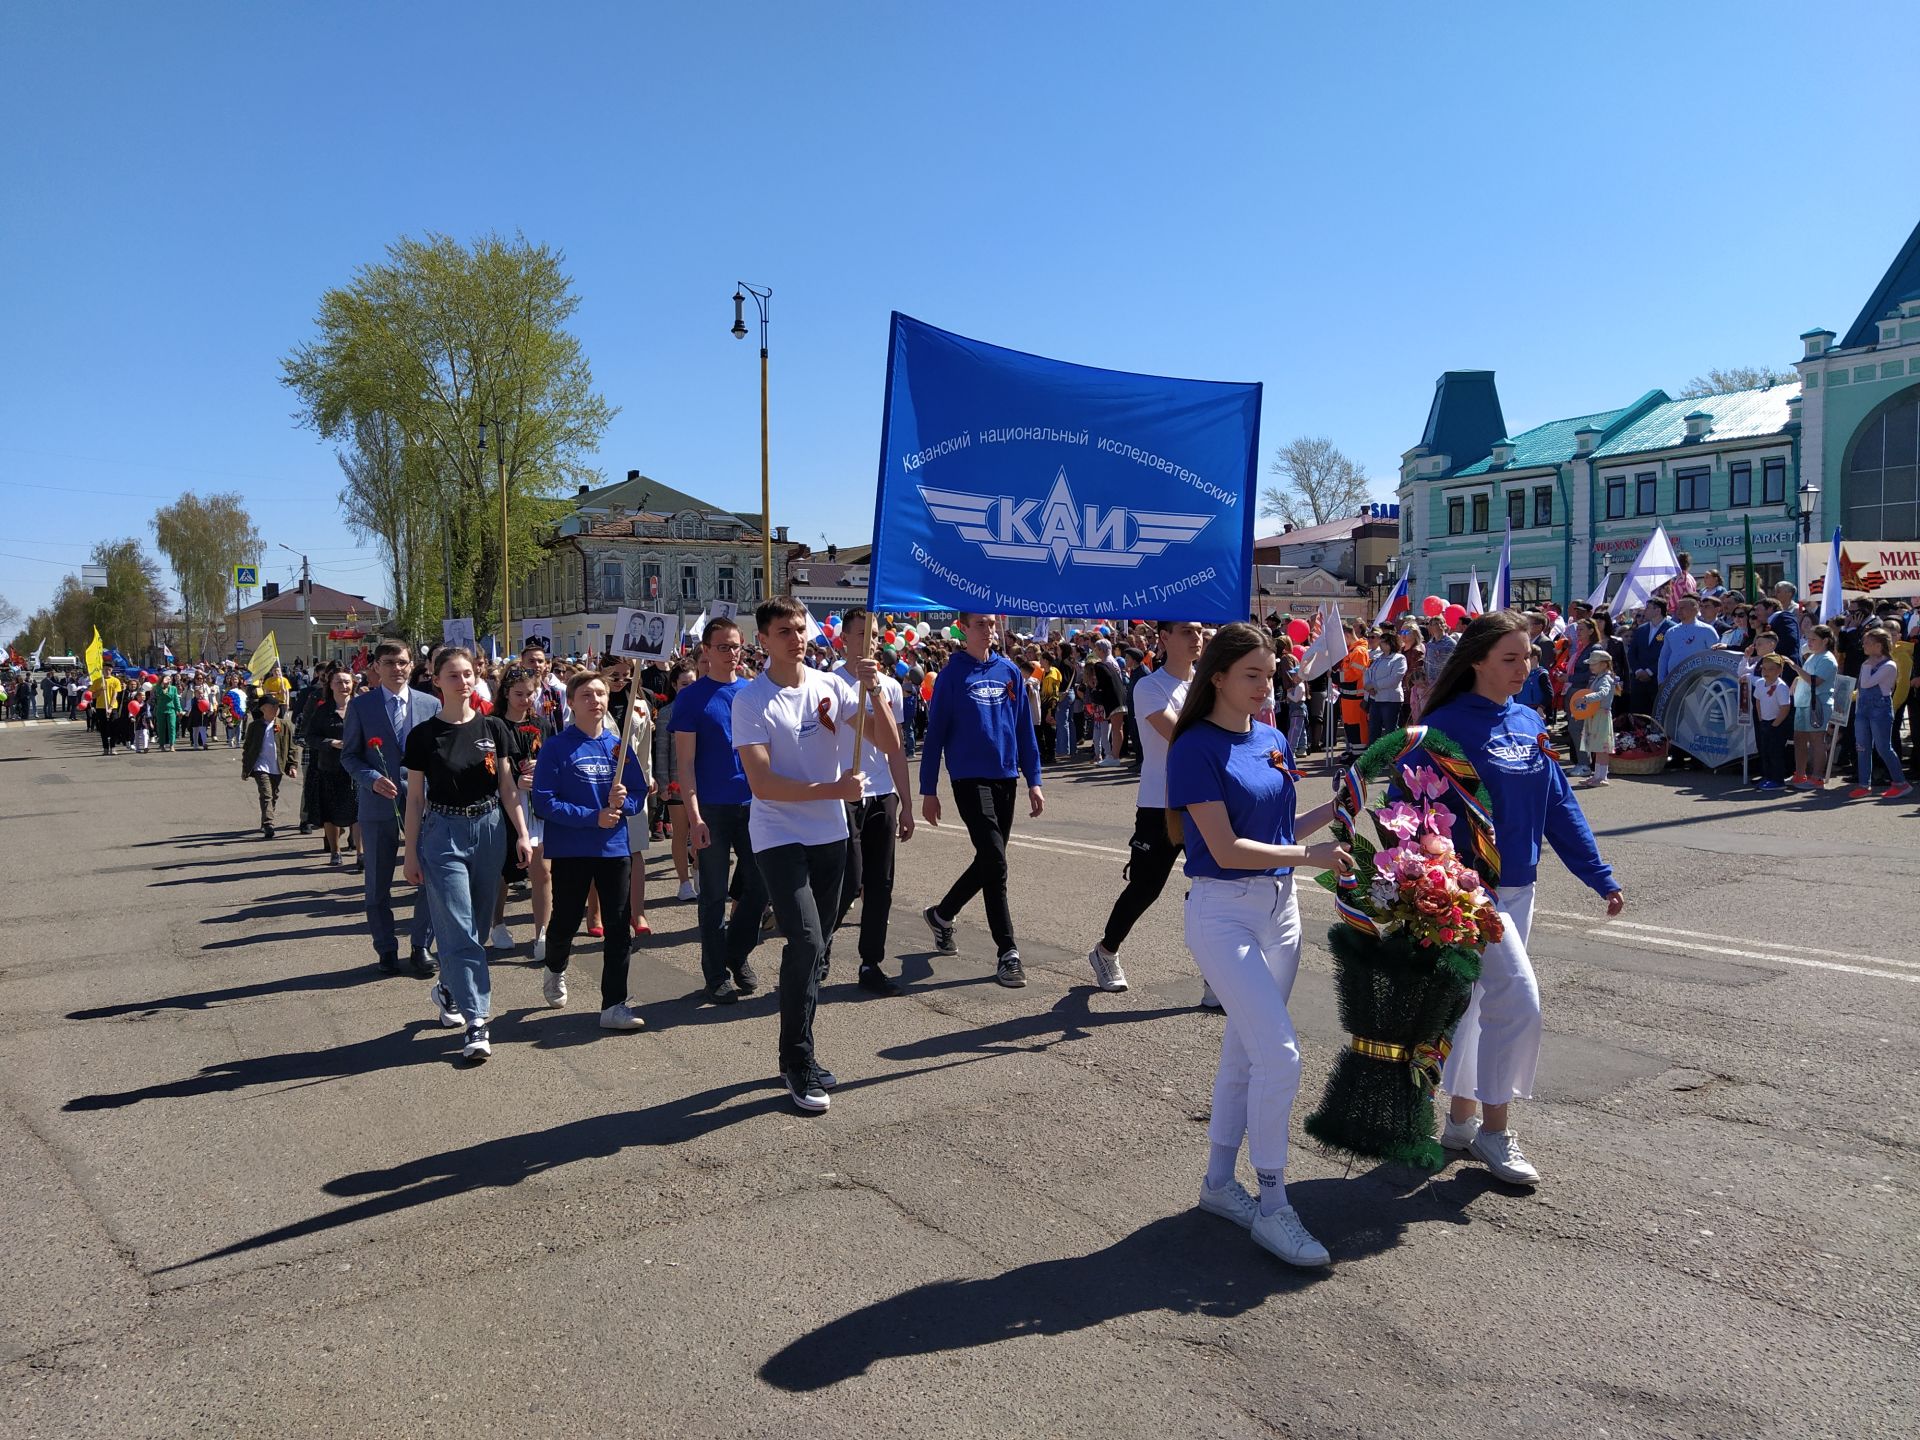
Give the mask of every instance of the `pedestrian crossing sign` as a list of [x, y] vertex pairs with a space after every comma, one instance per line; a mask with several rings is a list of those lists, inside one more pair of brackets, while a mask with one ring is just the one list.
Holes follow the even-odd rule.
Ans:
[[258, 564], [235, 564], [233, 568], [233, 582], [236, 588], [250, 589], [258, 587]]

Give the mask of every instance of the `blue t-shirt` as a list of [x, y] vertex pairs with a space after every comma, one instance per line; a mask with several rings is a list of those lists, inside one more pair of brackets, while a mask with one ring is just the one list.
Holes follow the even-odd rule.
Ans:
[[751, 682], [741, 678], [724, 685], [704, 676], [677, 692], [669, 718], [669, 731], [696, 735], [695, 776], [696, 793], [702, 804], [750, 804], [752, 796], [732, 740], [733, 698]]
[[[1289, 774], [1273, 765], [1273, 752], [1279, 751], [1289, 769], [1295, 764], [1285, 737], [1274, 727], [1255, 721], [1246, 735], [1233, 734], [1206, 720], [1180, 735], [1169, 749], [1167, 765], [1167, 799], [1170, 807], [1179, 808], [1212, 801], [1224, 802], [1235, 837], [1268, 844], [1295, 844], [1296, 784]], [[1188, 818], [1184, 827], [1186, 876], [1237, 879], [1257, 874], [1280, 875], [1291, 874], [1291, 865], [1258, 870], [1220, 867], [1213, 859], [1197, 826]]]

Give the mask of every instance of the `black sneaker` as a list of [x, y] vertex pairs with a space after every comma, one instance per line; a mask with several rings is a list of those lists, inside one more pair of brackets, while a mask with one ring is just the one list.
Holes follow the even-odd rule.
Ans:
[[782, 1079], [795, 1106], [804, 1113], [817, 1114], [826, 1112], [831, 1103], [826, 1089], [821, 1083], [816, 1072], [783, 1072]]
[[744, 961], [733, 973], [734, 982], [740, 995], [744, 996], [755, 993], [761, 986], [757, 974], [749, 962]]
[[377, 957], [378, 968], [383, 975], [394, 976], [399, 975], [399, 959], [397, 953], [393, 954], [382, 954]]
[[887, 996], [896, 995], [901, 991], [899, 985], [888, 977], [877, 964], [863, 964], [859, 967], [857, 982], [861, 988], [877, 995]]
[[706, 992], [708, 1000], [715, 1005], [732, 1005], [738, 1002], [741, 993], [731, 975], [725, 978]]
[[816, 1064], [813, 1070], [813, 1076], [815, 1080], [823, 1089], [831, 1091], [837, 1087], [837, 1079], [831, 1071]]
[[416, 949], [410, 952], [408, 963], [413, 975], [420, 978], [431, 978], [437, 973], [432, 961], [424, 950]]
[[270, 825], [267, 825], [262, 828], [263, 839], [270, 841], [276, 839], [276, 833], [274, 827]]
[[940, 915], [935, 907], [927, 907], [923, 912], [923, 917], [932, 935], [936, 952], [943, 954], [957, 954], [954, 926]]
[[999, 957], [996, 975], [997, 983], [1008, 988], [1022, 988], [1027, 984], [1021, 959], [1017, 950], [1009, 949]]

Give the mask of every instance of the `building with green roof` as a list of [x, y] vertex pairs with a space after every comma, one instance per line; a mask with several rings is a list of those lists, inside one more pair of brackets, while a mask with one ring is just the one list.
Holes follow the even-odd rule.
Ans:
[[1920, 230], [1918, 225], [1840, 344], [1831, 330], [1805, 332], [1798, 381], [1686, 400], [1652, 389], [1628, 404], [1508, 433], [1491, 370], [1449, 371], [1439, 379], [1421, 443], [1403, 454], [1400, 481], [1401, 565], [1416, 601], [1429, 593], [1462, 602], [1476, 570], [1484, 593], [1511, 523], [1515, 602], [1585, 598], [1605, 576], [1621, 577], [1656, 524], [1664, 525], [1677, 550], [1691, 555], [1696, 576], [1715, 568], [1730, 587], [1744, 588], [1746, 532], [1751, 527], [1756, 585], [1799, 580], [1798, 545], [1839, 525], [1849, 540], [1920, 540]]

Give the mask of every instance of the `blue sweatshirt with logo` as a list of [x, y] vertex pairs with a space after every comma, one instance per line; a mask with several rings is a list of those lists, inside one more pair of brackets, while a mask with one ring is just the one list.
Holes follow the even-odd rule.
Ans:
[[[605, 807], [612, 783], [614, 760], [619, 744], [619, 731], [607, 725], [593, 738], [571, 724], [543, 743], [535, 762], [531, 795], [532, 812], [545, 822], [543, 848], [548, 858], [617, 857], [631, 854], [625, 823], [602, 829], [597, 818]], [[639, 814], [648, 791], [637, 754], [629, 750], [623, 777], [627, 792], [622, 811], [629, 816]]]
[[1610, 867], [1602, 860], [1593, 835], [1559, 765], [1542, 746], [1546, 728], [1537, 712], [1513, 700], [1499, 705], [1471, 691], [1421, 716], [1421, 723], [1439, 731], [1461, 748], [1488, 792], [1501, 862], [1501, 886], [1516, 887], [1535, 882], [1544, 838], [1578, 879], [1603, 896], [1619, 888]]
[[1010, 779], [1023, 774], [1029, 786], [1040, 786], [1040, 760], [1024, 672], [1003, 656], [991, 655], [984, 664], [963, 651], [952, 656], [937, 675], [930, 702], [920, 772], [921, 795], [936, 795], [943, 758], [953, 780]]

